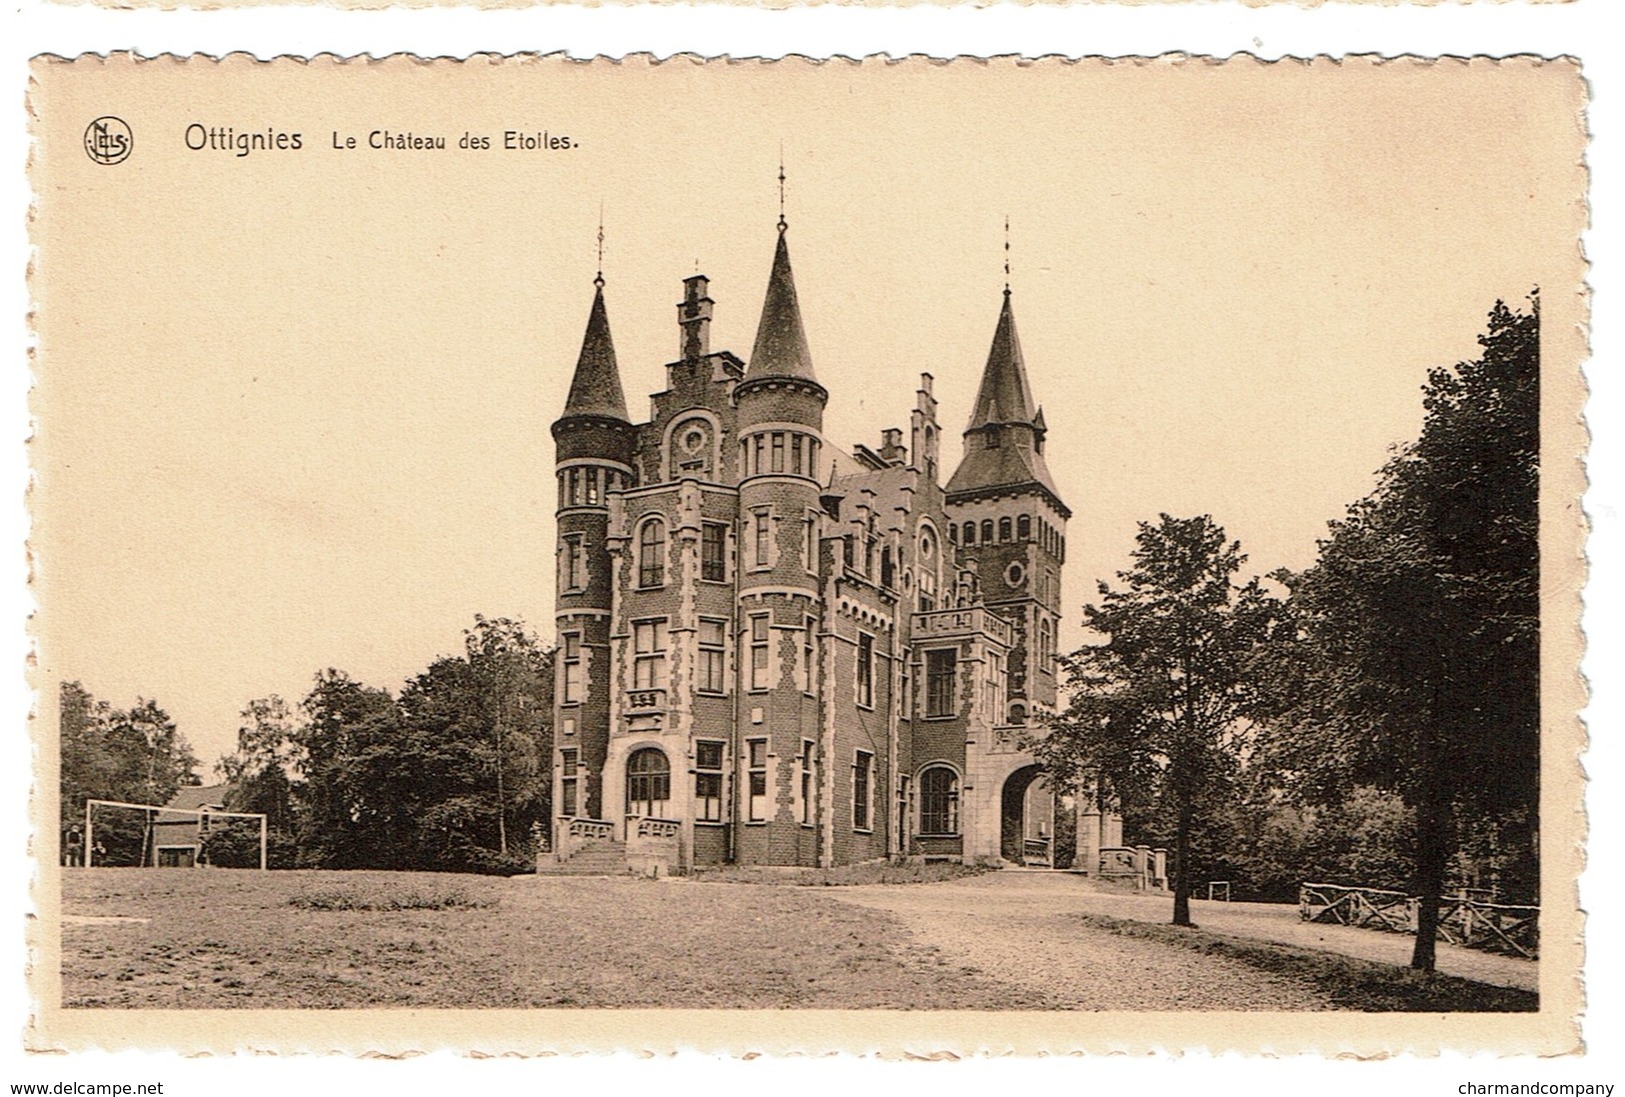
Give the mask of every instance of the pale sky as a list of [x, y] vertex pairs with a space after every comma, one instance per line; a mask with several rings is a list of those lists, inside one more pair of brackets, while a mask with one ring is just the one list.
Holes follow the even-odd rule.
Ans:
[[[36, 96], [38, 373], [35, 511], [42, 690], [71, 678], [118, 706], [156, 697], [207, 762], [231, 748], [242, 704], [274, 691], [296, 701], [326, 665], [390, 690], [459, 644], [474, 614], [520, 616], [551, 639], [553, 456], [549, 425], [561, 408], [591, 299], [600, 203], [609, 314], [632, 416], [642, 419], [678, 344], [674, 305], [696, 263], [713, 281], [712, 347], [748, 354], [772, 256], [782, 141], [792, 256], [815, 369], [832, 394], [824, 433], [841, 450], [906, 422], [919, 372], [934, 373], [951, 468], [1001, 302], [1004, 217], [1010, 217], [1013, 300], [1031, 383], [1050, 425], [1049, 464], [1071, 509], [1063, 646], [1077, 643], [1081, 603], [1127, 559], [1137, 520], [1210, 512], [1250, 553], [1249, 572], [1309, 565], [1326, 523], [1369, 489], [1390, 445], [1417, 433], [1426, 369], [1473, 356], [1490, 305], [1542, 285], [1548, 317], [1572, 304], [1579, 211], [1577, 81], [1565, 67], [1194, 64], [702, 66], [679, 60], [662, 65], [504, 64], [432, 71], [405, 64], [238, 69], [109, 67], [46, 80]], [[182, 137], [188, 124], [301, 133], [299, 152], [189, 152]], [[127, 120], [138, 143], [123, 165], [94, 165], [79, 144], [87, 120], [111, 112]], [[375, 128], [448, 137], [446, 152], [373, 152], [363, 147]], [[501, 152], [504, 129], [570, 135], [571, 151]], [[463, 133], [491, 135], [495, 151], [457, 151]], [[334, 131], [363, 148], [333, 150]]]

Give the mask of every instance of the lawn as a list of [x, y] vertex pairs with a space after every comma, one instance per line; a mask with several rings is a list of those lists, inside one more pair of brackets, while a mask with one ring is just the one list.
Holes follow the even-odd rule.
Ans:
[[809, 889], [626, 879], [451, 876], [425, 873], [114, 869], [70, 870], [64, 874], [63, 1006], [133, 1008], [568, 1007], [994, 1009], [1036, 1008], [1042, 999], [976, 973], [956, 969], [885, 914], [836, 903]]

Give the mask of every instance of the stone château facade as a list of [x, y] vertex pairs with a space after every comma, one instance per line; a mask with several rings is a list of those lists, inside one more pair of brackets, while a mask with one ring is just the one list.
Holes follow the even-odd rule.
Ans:
[[[813, 369], [782, 220], [756, 339], [748, 361], [708, 343], [713, 304], [704, 275], [687, 277], [678, 313], [680, 352], [645, 424], [628, 418], [600, 277], [564, 411], [552, 428], [557, 447], [557, 694], [553, 796], [555, 858], [565, 860], [588, 845], [626, 843], [626, 855], [675, 871], [717, 864], [830, 866], [903, 855], [1049, 865], [1056, 798], [1019, 740], [1024, 727], [1057, 704], [1056, 645], [1068, 510], [1045, 464], [1045, 417], [1032, 397], [1007, 287], [957, 470], [940, 485], [938, 412], [930, 374], [922, 375], [907, 430], [885, 430], [879, 445], [840, 452], [821, 431], [828, 393]], [[1094, 866], [1100, 846], [1120, 843], [1109, 819], [1081, 814], [1078, 865]]]

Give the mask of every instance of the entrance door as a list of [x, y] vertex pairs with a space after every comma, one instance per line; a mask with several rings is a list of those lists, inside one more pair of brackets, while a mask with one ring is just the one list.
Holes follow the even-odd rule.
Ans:
[[1001, 857], [1014, 864], [1053, 864], [1053, 823], [1054, 797], [1039, 767], [1034, 765], [1021, 768], [1010, 775], [1003, 787], [1001, 799]]
[[627, 767], [627, 814], [648, 818], [669, 818], [668, 814], [671, 791], [671, 775], [669, 761], [659, 748], [648, 747], [637, 750], [629, 757]]

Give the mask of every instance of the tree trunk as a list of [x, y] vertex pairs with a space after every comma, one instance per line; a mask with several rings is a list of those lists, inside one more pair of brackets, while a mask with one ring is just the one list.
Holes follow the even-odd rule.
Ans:
[[1417, 886], [1420, 906], [1417, 915], [1417, 934], [1410, 967], [1429, 972], [1435, 971], [1438, 913], [1442, 896], [1449, 843], [1448, 837], [1449, 811], [1437, 787], [1429, 787], [1423, 791], [1423, 802], [1418, 808], [1417, 821], [1418, 829]]
[[1192, 814], [1187, 797], [1182, 796], [1176, 823], [1175, 848], [1174, 901], [1172, 924], [1190, 927], [1194, 926], [1190, 913], [1189, 834], [1191, 828]]

